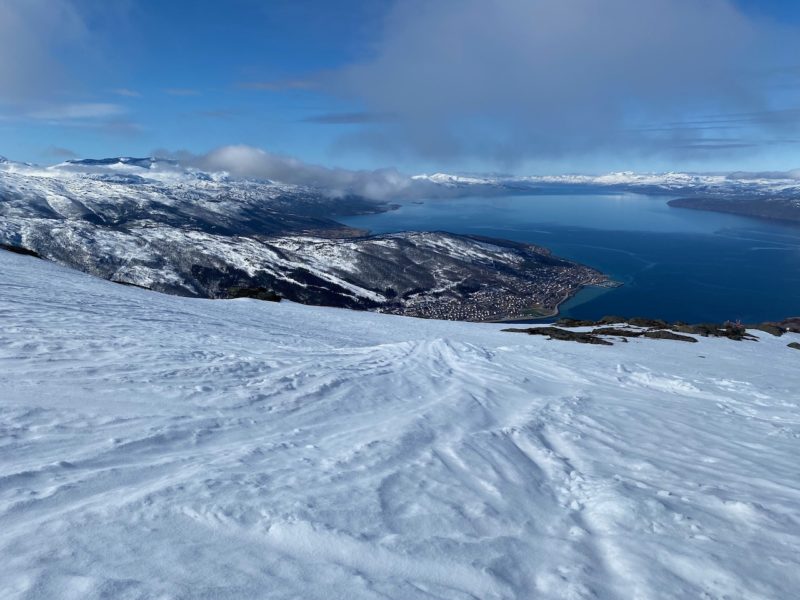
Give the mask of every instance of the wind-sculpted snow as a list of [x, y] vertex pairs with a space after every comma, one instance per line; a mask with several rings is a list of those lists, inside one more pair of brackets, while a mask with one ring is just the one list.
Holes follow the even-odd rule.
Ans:
[[797, 334], [778, 338], [757, 332], [758, 343], [701, 338], [697, 344], [639, 339], [605, 348], [499, 332], [500, 325], [453, 323], [248, 300], [225, 301], [181, 298], [113, 284], [37, 259], [0, 252], [0, 556], [0, 596], [11, 599], [94, 598], [518, 599], [533, 598], [792, 598], [800, 587], [800, 432], [798, 351], [785, 347]]
[[533, 307], [550, 311], [582, 286], [606, 281], [598, 271], [550, 256], [543, 248], [498, 241], [491, 242], [440, 233], [410, 233], [370, 237], [331, 220], [338, 214], [385, 210], [388, 206], [359, 198], [331, 198], [318, 190], [263, 181], [230, 179], [224, 174], [210, 174], [180, 167], [176, 162], [153, 159], [122, 158], [74, 161], [46, 169], [12, 162], [0, 167], [0, 243], [25, 247], [42, 256], [107, 279], [176, 294], [205, 297], [227, 297], [231, 288], [264, 287], [297, 302], [380, 310], [386, 312], [470, 320], [483, 320], [525, 314]]

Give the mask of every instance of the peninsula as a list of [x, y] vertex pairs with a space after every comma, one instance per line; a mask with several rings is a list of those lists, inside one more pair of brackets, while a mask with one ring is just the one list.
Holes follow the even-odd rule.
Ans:
[[544, 247], [501, 240], [439, 232], [403, 232], [377, 236], [336, 222], [338, 216], [390, 210], [392, 205], [355, 196], [333, 197], [316, 189], [261, 180], [231, 178], [224, 174], [185, 169], [172, 160], [124, 158], [71, 161], [47, 168], [5, 161], [0, 166], [0, 242], [112, 281], [183, 296], [218, 298], [234, 297], [243, 289], [257, 289], [267, 297], [277, 296], [303, 304], [324, 305], [436, 319], [483, 321], [557, 314], [557, 306], [585, 286], [605, 284], [607, 277], [592, 268], [554, 256]]

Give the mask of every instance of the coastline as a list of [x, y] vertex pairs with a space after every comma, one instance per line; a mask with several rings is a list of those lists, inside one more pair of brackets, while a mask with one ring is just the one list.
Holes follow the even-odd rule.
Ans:
[[[507, 316], [497, 319], [486, 320], [480, 322], [487, 323], [512, 324], [517, 323], [523, 324], [525, 323], [545, 321], [559, 316], [562, 305], [575, 298], [584, 291], [594, 289], [615, 289], [623, 286], [624, 283], [609, 279], [604, 282], [599, 284], [587, 284], [581, 285], [572, 293], [568, 293], [550, 310], [541, 312], [541, 314], [536, 316], [532, 315], [526, 316]], [[530, 310], [538, 310], [533, 308]]]
[[758, 200], [729, 199], [721, 198], [689, 197], [673, 199], [667, 202], [668, 206], [681, 209], [728, 214], [796, 227], [800, 226], [800, 205], [793, 203], [790, 198], [785, 198], [775, 202], [766, 202], [762, 199]]

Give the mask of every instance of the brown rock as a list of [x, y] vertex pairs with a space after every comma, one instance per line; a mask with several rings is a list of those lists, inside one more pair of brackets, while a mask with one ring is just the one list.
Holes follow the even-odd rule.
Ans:
[[680, 341], [695, 343], [698, 342], [696, 338], [671, 332], [666, 330], [645, 331], [642, 336], [653, 339], [662, 339]]
[[524, 329], [505, 329], [504, 332], [526, 333], [530, 335], [537, 335], [548, 336], [548, 339], [552, 339], [598, 345], [613, 345], [612, 343], [589, 333], [571, 331], [555, 327], [535, 327]]
[[615, 336], [624, 338], [631, 337], [640, 337], [644, 332], [637, 330], [625, 329], [609, 327], [595, 328], [591, 333], [595, 335]]

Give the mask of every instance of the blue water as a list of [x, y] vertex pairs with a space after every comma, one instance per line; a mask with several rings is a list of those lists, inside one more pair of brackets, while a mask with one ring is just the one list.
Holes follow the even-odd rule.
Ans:
[[667, 198], [630, 194], [580, 194], [466, 198], [408, 203], [393, 212], [342, 219], [349, 225], [381, 233], [409, 230], [438, 230], [495, 237], [538, 244], [550, 248], [555, 254], [595, 267], [625, 285], [611, 290], [587, 289], [562, 306], [561, 314], [578, 318], [599, 318], [604, 315], [641, 316], [693, 322], [735, 320], [750, 322], [780, 319], [800, 315], [800, 226], [723, 214], [668, 207]]

